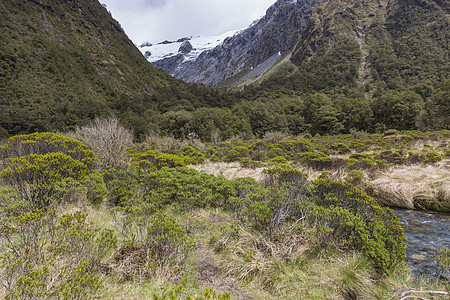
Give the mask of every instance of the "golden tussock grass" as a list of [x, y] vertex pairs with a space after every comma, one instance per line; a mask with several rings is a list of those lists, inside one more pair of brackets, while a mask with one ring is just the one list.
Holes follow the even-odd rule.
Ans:
[[195, 165], [189, 166], [190, 168], [216, 176], [222, 176], [229, 180], [233, 180], [238, 178], [249, 177], [254, 179], [259, 182], [263, 180], [263, 175], [262, 171], [267, 167], [254, 168], [256, 169], [249, 168], [245, 168], [241, 167], [239, 163], [235, 162], [234, 163], [218, 162], [214, 163], [210, 162], [206, 162], [200, 165]]
[[412, 209], [417, 208], [428, 208], [434, 206], [443, 209], [450, 207], [450, 169], [446, 167], [445, 162], [439, 165], [417, 166], [406, 166], [396, 167], [384, 172], [377, 173], [370, 182], [370, 188], [373, 194], [382, 204], [396, 207]]

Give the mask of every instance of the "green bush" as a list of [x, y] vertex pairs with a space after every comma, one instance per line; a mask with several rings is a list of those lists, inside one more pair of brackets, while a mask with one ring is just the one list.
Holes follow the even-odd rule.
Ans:
[[148, 152], [135, 154], [133, 156], [133, 162], [142, 174], [148, 174], [157, 170], [159, 170], [164, 167], [172, 167], [170, 168], [178, 167], [182, 167], [186, 166], [185, 159], [173, 154], [163, 153], [152, 150], [149, 150]]
[[115, 249], [116, 239], [110, 230], [99, 230], [90, 226], [86, 221], [86, 214], [79, 212], [72, 214], [66, 214], [58, 218], [55, 211], [36, 210], [19, 216], [3, 219], [0, 228], [0, 260], [2, 264], [2, 275], [0, 281], [7, 291], [6, 299], [89, 299], [93, 297], [101, 284], [101, 279], [97, 272], [97, 267], [110, 251]]
[[394, 164], [402, 164], [405, 162], [406, 158], [398, 151], [385, 150], [375, 155], [375, 158], [381, 160], [383, 160], [389, 163]]
[[228, 206], [234, 216], [238, 221], [271, 238], [274, 230], [290, 222], [297, 222], [305, 218], [308, 213], [310, 200], [308, 194], [308, 188], [306, 184], [306, 175], [297, 170], [281, 168], [274, 168], [263, 171], [266, 173], [265, 188], [259, 188], [255, 186], [239, 197], [230, 197], [228, 200]]
[[86, 192], [87, 200], [94, 205], [98, 205], [102, 203], [104, 199], [108, 196], [108, 190], [105, 184], [103, 177], [100, 173], [96, 172], [92, 172], [85, 177], [83, 181], [84, 186], [86, 186], [87, 190]]
[[234, 162], [238, 161], [242, 158], [249, 157], [250, 155], [250, 151], [247, 147], [243, 146], [236, 146], [232, 148], [231, 148], [225, 156], [224, 160], [227, 162]]
[[347, 183], [330, 179], [319, 179], [313, 182], [314, 188], [313, 194], [317, 197], [317, 206], [313, 209], [312, 220], [317, 226], [317, 234], [315, 238], [323, 245], [335, 246], [362, 251], [368, 258], [372, 260], [380, 272], [392, 272], [399, 263], [403, 262], [405, 255], [405, 238], [398, 219], [390, 209], [379, 206], [375, 200], [362, 191]]
[[389, 165], [388, 164], [387, 162], [379, 159], [374, 159], [371, 154], [361, 153], [353, 153], [355, 154], [351, 154], [349, 158], [345, 161], [345, 167], [348, 171], [355, 170], [366, 170], [373, 171], [381, 168], [385, 168]]
[[222, 207], [228, 198], [232, 196], [237, 196], [239, 184], [238, 181], [229, 181], [222, 177], [217, 177], [199, 172], [195, 170], [181, 167], [175, 168], [164, 168], [151, 174], [145, 178], [144, 184], [147, 189], [144, 198], [148, 203], [152, 203], [159, 208], [163, 208], [169, 205], [173, 205], [179, 208], [187, 210], [202, 207]]
[[300, 154], [300, 160], [307, 165], [313, 168], [320, 170], [322, 170], [326, 168], [331, 166], [332, 162], [330, 156], [325, 154], [326, 153], [318, 152], [317, 153], [311, 152], [304, 152]]
[[206, 158], [206, 156], [197, 149], [194, 148], [190, 146], [185, 146], [183, 149], [182, 156], [184, 159], [186, 164], [199, 164], [203, 163]]
[[428, 151], [424, 154], [423, 161], [425, 163], [435, 163], [440, 161], [444, 159], [444, 155], [440, 154], [439, 152], [433, 151]]
[[285, 157], [281, 156], [278, 156], [270, 160], [271, 163], [280, 164], [287, 164], [288, 162], [288, 161]]
[[351, 170], [344, 179], [347, 182], [355, 186], [360, 185], [364, 183], [364, 174], [362, 171], [356, 170]]
[[4, 159], [2, 163], [3, 169], [0, 173], [0, 177], [5, 182], [15, 188], [23, 201], [27, 202], [30, 207], [42, 207], [50, 204], [51, 196], [56, 193], [55, 185], [64, 179], [71, 178], [78, 180], [84, 178], [88, 172], [88, 167], [82, 162], [60, 152], [51, 152], [43, 155], [34, 154]]
[[136, 277], [140, 276], [151, 277], [157, 274], [158, 269], [165, 268], [175, 268], [182, 267], [187, 255], [194, 245], [193, 241], [189, 236], [187, 232], [179, 223], [176, 218], [163, 211], [155, 210], [151, 205], [132, 206], [119, 210], [115, 211], [116, 228], [124, 235], [124, 241], [119, 250], [115, 255], [115, 259], [127, 276], [132, 277]]
[[351, 151], [348, 145], [341, 143], [334, 143], [330, 145], [329, 148], [339, 154], [346, 154], [351, 152]]
[[69, 156], [74, 160], [77, 160], [83, 163], [89, 168], [91, 168], [95, 161], [95, 155], [86, 145], [79, 141], [53, 133], [45, 132], [43, 133], [35, 133], [27, 135], [17, 135], [9, 138], [7, 142], [0, 147], [0, 158], [12, 158], [26, 156], [33, 154], [42, 154], [55, 153], [59, 152]]
[[103, 177], [106, 186], [108, 190], [108, 195], [109, 201], [113, 204], [117, 206], [122, 206], [126, 205], [133, 199], [139, 196], [139, 191], [141, 187], [138, 177], [133, 170], [117, 168], [109, 168], [104, 172]]

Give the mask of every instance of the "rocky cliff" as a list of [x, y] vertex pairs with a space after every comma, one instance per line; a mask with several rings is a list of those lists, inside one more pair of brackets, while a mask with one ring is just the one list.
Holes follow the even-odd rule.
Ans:
[[420, 85], [431, 85], [435, 87], [448, 76], [449, 64], [448, 53], [449, 27], [449, 1], [433, 0], [410, 1], [406, 0], [356, 0], [352, 1], [336, 0], [332, 1], [320, 0], [279, 0], [267, 10], [266, 15], [246, 29], [228, 38], [220, 45], [203, 53], [195, 60], [185, 59], [182, 52], [173, 57], [154, 62], [154, 65], [187, 82], [199, 82], [209, 86], [215, 86], [226, 83], [239, 82], [241, 78], [279, 52], [282, 56], [288, 52], [292, 55], [290, 59], [293, 68], [286, 68], [271, 81], [270, 89], [277, 88], [307, 92], [324, 91], [340, 91], [356, 89], [372, 94], [374, 90], [393, 89], [405, 89]]
[[174, 76], [187, 82], [200, 82], [208, 86], [216, 86], [225, 80], [243, 71], [252, 69], [279, 52], [283, 54], [290, 51], [301, 37], [313, 10], [320, 1], [316, 0], [279, 0], [267, 10], [266, 15], [253, 23], [250, 27], [233, 36], [226, 39], [222, 44], [211, 50], [203, 52], [195, 61], [185, 61], [182, 54], [155, 62], [154, 65], [165, 70]]

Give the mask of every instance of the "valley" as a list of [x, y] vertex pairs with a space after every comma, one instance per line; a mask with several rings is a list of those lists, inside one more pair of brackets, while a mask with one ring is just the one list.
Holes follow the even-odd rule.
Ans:
[[[148, 41], [136, 47], [106, 7], [96, 0], [1, 0], [0, 5], [0, 299], [219, 299], [449, 299], [449, 276], [450, 150], [449, 1], [365, 0], [277, 0], [264, 15], [246, 28], [216, 36], [186, 36], [152, 45]], [[163, 0], [150, 5], [165, 6]]]

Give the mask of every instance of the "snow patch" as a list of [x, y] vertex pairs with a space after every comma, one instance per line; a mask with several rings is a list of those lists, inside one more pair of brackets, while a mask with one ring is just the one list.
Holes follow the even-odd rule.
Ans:
[[[222, 34], [218, 36], [198, 36], [190, 38], [189, 41], [193, 47], [193, 49], [190, 53], [185, 55], [185, 61], [195, 60], [203, 51], [212, 49], [221, 44], [227, 38], [233, 36], [243, 30], [234, 30]], [[150, 51], [151, 56], [147, 57], [149, 62], [154, 62], [166, 58], [171, 57], [178, 54], [178, 51], [184, 39], [179, 39], [178, 41], [162, 43], [156, 45], [152, 45], [148, 43], [145, 43], [140, 46], [139, 49], [145, 56], [146, 51]]]

